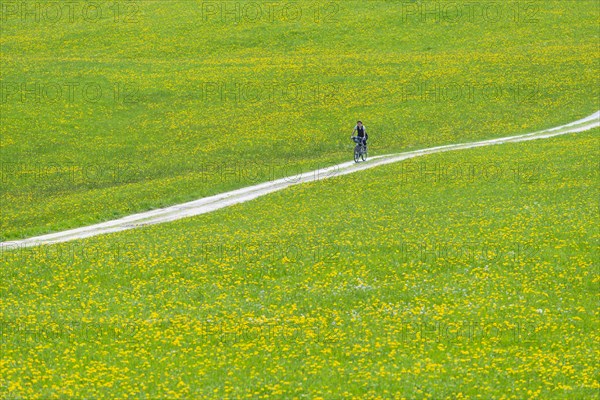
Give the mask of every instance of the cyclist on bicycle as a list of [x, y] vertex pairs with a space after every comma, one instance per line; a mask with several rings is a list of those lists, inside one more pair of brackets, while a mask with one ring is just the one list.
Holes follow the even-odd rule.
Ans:
[[367, 145], [368, 135], [366, 131], [366, 127], [361, 123], [363, 122], [359, 120], [354, 128], [353, 133], [352, 131], [352, 136], [354, 136], [354, 133], [357, 132], [357, 136], [361, 141], [361, 142], [365, 147], [366, 149]]

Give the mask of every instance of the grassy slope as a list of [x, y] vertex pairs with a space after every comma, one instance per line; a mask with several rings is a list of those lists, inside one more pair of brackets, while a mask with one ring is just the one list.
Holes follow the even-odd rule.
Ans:
[[259, 395], [329, 397], [342, 393], [360, 398], [400, 395], [410, 398], [478, 398], [593, 398], [598, 389], [597, 347], [598, 343], [598, 271], [592, 263], [598, 239], [598, 128], [592, 132], [526, 143], [512, 144], [434, 155], [325, 181], [299, 186], [207, 215], [163, 225], [78, 242], [4, 254], [2, 285], [3, 347], [1, 391], [10, 397], [61, 394], [69, 396], [204, 397], [255, 397]]
[[[19, 100], [14, 94], [2, 99], [0, 157], [2, 161], [0, 239], [11, 239], [84, 225], [125, 214], [196, 198], [347, 159], [352, 148], [347, 137], [354, 121], [361, 117], [372, 132], [372, 150], [374, 154], [523, 132], [553, 126], [585, 116], [597, 109], [597, 30], [598, 4], [594, 1], [534, 1], [535, 8], [522, 10], [515, 21], [513, 6], [504, 5], [496, 23], [491, 12], [453, 21], [451, 15], [439, 22], [406, 15], [408, 3], [395, 4], [385, 1], [314, 2], [303, 6], [300, 19], [285, 18], [277, 8], [273, 23], [264, 18], [252, 23], [244, 13], [238, 24], [202, 13], [202, 4], [188, 1], [137, 1], [138, 14], [134, 23], [113, 23], [114, 10], [102, 2], [103, 19], [93, 24], [76, 16], [75, 22], [25, 22], [9, 16], [2, 23], [0, 68], [5, 94], [13, 84], [39, 85], [53, 93], [54, 84], [62, 85], [63, 97], [58, 102]], [[97, 102], [85, 101], [79, 90], [69, 102], [65, 85], [72, 82], [86, 88], [99, 86], [103, 92]], [[249, 91], [236, 98], [207, 94], [206, 88], [213, 84], [240, 85]], [[415, 85], [427, 83], [428, 87], [462, 88], [439, 98], [412, 94]], [[114, 85], [129, 85], [118, 101], [113, 98]], [[255, 2], [236, 2], [242, 6]]]

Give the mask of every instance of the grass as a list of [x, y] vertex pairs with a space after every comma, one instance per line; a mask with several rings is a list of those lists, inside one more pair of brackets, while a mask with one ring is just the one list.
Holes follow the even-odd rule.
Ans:
[[4, 253], [1, 284], [2, 349], [0, 390], [3, 398], [130, 398], [333, 398], [507, 398], [574, 399], [595, 398], [598, 390], [598, 270], [592, 262], [597, 259], [598, 133], [599, 129], [580, 134], [431, 155], [358, 173], [297, 186], [249, 202], [190, 219], [81, 241]]
[[[54, 23], [45, 2], [40, 2], [39, 21], [4, 10], [1, 29], [0, 66], [2, 93], [0, 128], [1, 191], [0, 240], [9, 240], [71, 228], [226, 191], [295, 172], [350, 159], [352, 146], [348, 137], [355, 120], [362, 119], [370, 131], [373, 155], [525, 132], [559, 125], [588, 115], [598, 109], [597, 2], [584, 0], [494, 4], [500, 14], [475, 9], [470, 17], [453, 18], [449, 9], [437, 17], [414, 15], [414, 3], [378, 1], [279, 3], [271, 20], [263, 14], [255, 20], [250, 13], [256, 2], [205, 2], [175, 1], [97, 2], [102, 18], [82, 14], [85, 3], [77, 3], [72, 22], [67, 11]], [[238, 16], [219, 12], [232, 4], [242, 10]], [[284, 7], [301, 7], [299, 18], [283, 12]], [[469, 15], [472, 2], [455, 2]]]

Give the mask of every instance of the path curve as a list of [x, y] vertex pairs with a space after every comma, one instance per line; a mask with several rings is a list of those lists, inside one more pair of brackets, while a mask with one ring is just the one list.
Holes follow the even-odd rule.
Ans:
[[135, 214], [114, 220], [88, 226], [30, 238], [0, 243], [0, 250], [8, 250], [70, 241], [162, 223], [207, 213], [232, 205], [245, 202], [288, 187], [302, 183], [326, 179], [347, 174], [428, 154], [507, 143], [521, 142], [552, 137], [569, 133], [582, 132], [600, 126], [600, 110], [590, 116], [563, 126], [526, 134], [467, 143], [447, 145], [395, 154], [384, 155], [372, 157], [366, 162], [357, 164], [352, 161], [313, 171], [271, 181], [177, 205]]

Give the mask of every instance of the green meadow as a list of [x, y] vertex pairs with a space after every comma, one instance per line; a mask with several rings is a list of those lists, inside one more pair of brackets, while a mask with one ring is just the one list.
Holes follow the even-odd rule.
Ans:
[[171, 1], [121, 1], [75, 2], [60, 6], [50, 1], [3, 2], [0, 47], [1, 94], [0, 158], [2, 162], [0, 240], [14, 239], [77, 227], [133, 213], [190, 200], [351, 159], [350, 133], [357, 119], [363, 120], [370, 133], [372, 155], [519, 133], [556, 126], [588, 115], [598, 109], [598, 5], [596, 1], [435, 2], [347, 1], [341, 2]]
[[598, 135], [595, 131], [518, 144], [511, 144], [433, 155], [296, 187], [209, 214], [162, 225], [70, 243], [5, 252], [2, 282], [3, 353], [0, 387], [4, 398], [401, 398], [594, 399], [598, 389], [598, 268], [592, 263], [597, 259]]
[[[598, 287], [598, 165], [600, 128], [543, 139], [426, 155], [354, 173], [312, 181], [196, 217], [76, 241], [28, 248], [15, 245], [0, 248], [0, 399], [9, 399], [511, 399], [595, 399], [600, 389]], [[0, 2], [0, 242], [83, 226], [326, 167], [352, 160], [351, 130], [359, 118], [368, 127], [370, 156], [539, 131], [578, 120], [599, 110], [598, 56], [600, 4], [596, 1], [280, 1], [129, 0], [56, 2], [27, 0]]]

